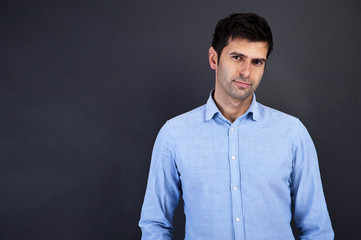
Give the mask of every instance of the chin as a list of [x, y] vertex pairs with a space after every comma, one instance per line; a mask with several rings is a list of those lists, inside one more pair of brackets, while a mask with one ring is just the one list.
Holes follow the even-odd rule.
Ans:
[[245, 100], [249, 98], [253, 95], [253, 92], [249, 93], [238, 94], [240, 93], [237, 94], [237, 93], [230, 95], [232, 98], [239, 100]]

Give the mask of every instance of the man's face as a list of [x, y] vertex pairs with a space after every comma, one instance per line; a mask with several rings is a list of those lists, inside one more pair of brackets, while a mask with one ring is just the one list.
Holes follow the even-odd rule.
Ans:
[[212, 70], [213, 68], [216, 72], [216, 78], [215, 93], [217, 97], [224, 98], [221, 100], [238, 100], [243, 101], [252, 98], [252, 94], [257, 88], [262, 78], [264, 71], [268, 48], [267, 42], [253, 42], [243, 39], [236, 39], [232, 40], [230, 39], [227, 46], [223, 50], [219, 59], [215, 50], [211, 46], [209, 53], [209, 59]]

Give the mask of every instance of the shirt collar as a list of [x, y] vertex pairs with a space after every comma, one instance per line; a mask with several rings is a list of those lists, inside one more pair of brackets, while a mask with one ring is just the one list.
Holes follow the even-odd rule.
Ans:
[[[209, 97], [206, 104], [205, 113], [205, 120], [208, 121], [213, 118], [216, 113], [218, 113], [221, 115], [222, 115], [215, 103], [213, 98], [214, 88], [210, 93]], [[253, 120], [258, 121], [259, 121], [259, 108], [257, 100], [256, 102], [256, 98], [255, 94], [253, 94], [253, 98], [249, 108], [248, 109], [245, 114], [247, 115], [250, 114]]]

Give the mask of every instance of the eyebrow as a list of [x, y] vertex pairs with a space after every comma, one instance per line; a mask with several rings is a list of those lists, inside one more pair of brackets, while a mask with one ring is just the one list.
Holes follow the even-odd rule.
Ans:
[[[248, 58], [248, 56], [244, 55], [244, 54], [236, 52], [231, 52], [230, 55], [233, 56], [238, 56], [246, 58]], [[254, 61], [259, 61], [266, 62], [266, 59], [264, 58], [255, 58], [251, 60]]]

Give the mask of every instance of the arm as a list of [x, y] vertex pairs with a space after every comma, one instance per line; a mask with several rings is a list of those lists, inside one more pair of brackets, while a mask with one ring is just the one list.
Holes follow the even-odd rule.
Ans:
[[174, 156], [171, 145], [170, 138], [168, 134], [167, 122], [160, 131], [154, 145], [149, 173], [147, 187], [141, 214], [139, 225], [142, 231], [142, 240], [150, 240], [154, 239], [159, 240], [168, 240], [172, 239], [173, 227], [172, 222], [175, 208], [177, 207], [179, 201], [180, 191], [180, 181], [178, 172], [174, 160]]
[[294, 219], [297, 227], [300, 231], [300, 240], [330, 240], [334, 239], [334, 235], [331, 224], [323, 192], [317, 157], [316, 151], [313, 142], [306, 129], [301, 122], [298, 122], [298, 128], [294, 139], [293, 150], [294, 155], [293, 164], [293, 171], [291, 175], [291, 187], [292, 199], [294, 206]]

